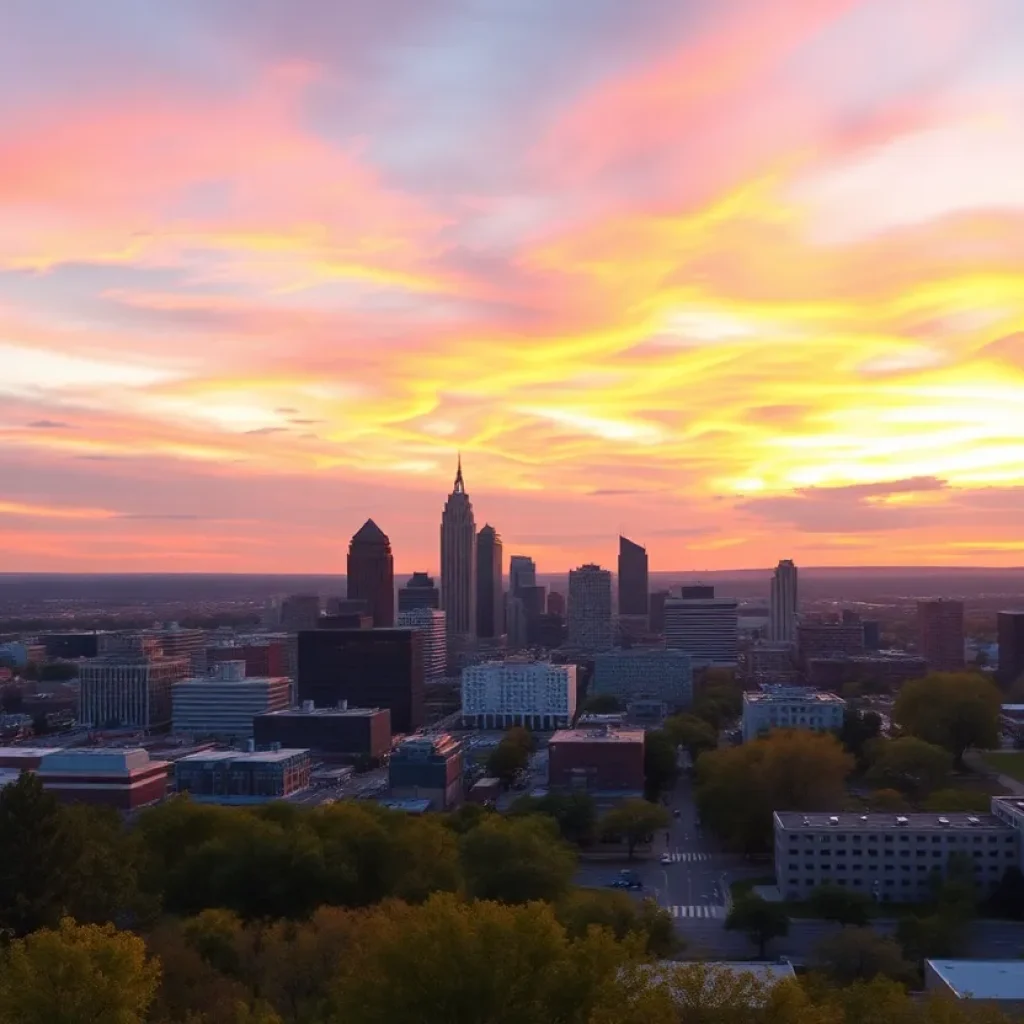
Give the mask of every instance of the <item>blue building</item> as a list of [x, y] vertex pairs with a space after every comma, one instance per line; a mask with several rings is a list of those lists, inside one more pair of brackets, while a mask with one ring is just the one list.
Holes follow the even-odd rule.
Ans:
[[389, 766], [389, 780], [390, 796], [395, 799], [430, 800], [432, 809], [442, 811], [457, 806], [463, 800], [463, 756], [461, 744], [447, 734], [410, 737], [398, 745], [392, 753]]

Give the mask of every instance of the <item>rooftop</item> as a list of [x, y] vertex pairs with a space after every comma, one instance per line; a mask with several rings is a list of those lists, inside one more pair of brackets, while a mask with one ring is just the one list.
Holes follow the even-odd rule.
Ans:
[[41, 759], [39, 770], [40, 775], [74, 773], [122, 774], [140, 771], [167, 764], [166, 762], [151, 760], [148, 752], [142, 748], [76, 748], [50, 752]]
[[278, 750], [248, 752], [236, 751], [208, 751], [189, 755], [179, 760], [177, 764], [200, 763], [207, 763], [216, 761], [246, 763], [276, 763], [286, 761], [297, 755], [309, 755], [309, 750], [305, 748], [285, 748]]
[[352, 708], [324, 707], [307, 710], [298, 707], [266, 712], [256, 717], [287, 717], [310, 718], [361, 717], [368, 717], [382, 713], [382, 708], [356, 707]]
[[0, 758], [22, 758], [27, 759], [38, 758], [65, 749], [61, 747], [46, 747], [24, 746], [0, 746]]
[[774, 816], [777, 823], [784, 829], [799, 831], [803, 829], [835, 829], [839, 831], [949, 831], [954, 830], [1011, 831], [1011, 827], [995, 816], [987, 813], [970, 814], [966, 813], [909, 813], [905, 814], [840, 812], [834, 814], [819, 812], [812, 813], [776, 811]]
[[643, 743], [645, 734], [643, 729], [611, 729], [598, 727], [593, 729], [568, 729], [556, 731], [550, 738], [550, 744], [567, 743]]
[[961, 998], [970, 998], [996, 1000], [1024, 1000], [1024, 960], [928, 960], [927, 965]]
[[746, 703], [769, 703], [796, 700], [826, 704], [846, 705], [844, 699], [833, 693], [793, 687], [783, 687], [778, 689], [769, 689], [763, 692], [745, 692], [742, 699]]
[[173, 684], [175, 689], [182, 686], [201, 687], [230, 686], [234, 687], [249, 686], [263, 686], [276, 683], [290, 683], [290, 679], [286, 676], [266, 677], [244, 677], [239, 679], [225, 678], [214, 676], [207, 676], [203, 677], [194, 677], [181, 680]]
[[352, 538], [352, 544], [364, 544], [385, 545], [389, 544], [389, 539], [387, 536], [372, 519], [368, 519]]

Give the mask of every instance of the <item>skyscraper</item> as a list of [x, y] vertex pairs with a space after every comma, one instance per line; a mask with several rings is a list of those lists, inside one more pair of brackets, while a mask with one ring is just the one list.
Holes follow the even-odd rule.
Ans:
[[997, 614], [997, 635], [999, 652], [998, 675], [1000, 682], [1007, 687], [1024, 677], [1024, 611], [1016, 611], [1002, 611]]
[[611, 600], [611, 573], [595, 564], [587, 564], [569, 572], [568, 625], [568, 644], [584, 651], [599, 651], [609, 649], [612, 645]]
[[795, 641], [798, 604], [798, 572], [793, 560], [786, 559], [779, 562], [771, 580], [769, 636], [770, 640], [777, 643], [788, 643]]
[[394, 586], [393, 559], [389, 539], [372, 519], [368, 519], [352, 538], [349, 546], [347, 566], [347, 592], [349, 600], [361, 600], [366, 602], [376, 628], [390, 628], [394, 626]]
[[919, 652], [926, 661], [932, 671], [961, 671], [965, 665], [964, 638], [964, 604], [959, 601], [938, 599], [918, 602]]
[[500, 536], [494, 528], [487, 523], [477, 536], [476, 619], [477, 635], [482, 638], [492, 638], [500, 636], [503, 632], [502, 581], [503, 562], [502, 557], [502, 544]]
[[511, 555], [510, 560], [510, 581], [509, 594], [518, 597], [524, 588], [536, 585], [536, 567], [532, 557], [521, 555]]
[[687, 652], [695, 665], [736, 665], [738, 653], [738, 603], [734, 598], [697, 598], [668, 599], [665, 604], [665, 635], [667, 647]]
[[449, 638], [471, 636], [476, 632], [476, 532], [471, 501], [465, 490], [460, 456], [453, 489], [444, 506], [440, 531], [441, 577], [441, 589], [442, 607], [446, 614], [446, 625]]
[[434, 582], [433, 578], [426, 573], [420, 572], [414, 572], [405, 587], [399, 588], [398, 595], [398, 613], [414, 610], [418, 608], [440, 609], [440, 593]]
[[645, 548], [620, 535], [619, 540], [618, 567], [618, 612], [620, 616], [641, 616], [646, 618], [648, 614], [648, 557]]
[[399, 628], [407, 628], [417, 630], [423, 635], [423, 659], [425, 684], [444, 680], [446, 668], [447, 656], [445, 613], [435, 608], [421, 607], [414, 610], [399, 612], [397, 624]]

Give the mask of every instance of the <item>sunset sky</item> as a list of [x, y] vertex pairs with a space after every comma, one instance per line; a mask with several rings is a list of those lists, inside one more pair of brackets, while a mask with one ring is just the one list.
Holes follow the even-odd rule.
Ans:
[[439, 517], [460, 450], [478, 525], [493, 523], [510, 552], [533, 554], [543, 572], [594, 560], [613, 567], [618, 531], [647, 546], [653, 570], [762, 567], [789, 556], [806, 565], [1024, 565], [1024, 1], [1011, 0], [3, 0], [0, 24], [0, 571], [343, 571], [347, 538], [371, 515], [390, 536], [398, 571], [437, 570]]

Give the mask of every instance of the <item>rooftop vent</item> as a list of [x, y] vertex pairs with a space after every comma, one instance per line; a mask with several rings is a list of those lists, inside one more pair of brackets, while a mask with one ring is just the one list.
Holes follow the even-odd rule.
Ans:
[[971, 815], [973, 816], [968, 816], [967, 820], [970, 825], [975, 826], [980, 824], [980, 820], [978, 817]]
[[839, 819], [837, 815], [833, 815], [829, 817], [829, 825], [835, 826], [839, 824]]
[[895, 820], [898, 826], [906, 826], [908, 823], [908, 818], [902, 815], [898, 815]]
[[950, 824], [950, 820], [946, 817], [938, 817], [938, 821], [940, 825], [946, 826]]
[[860, 816], [860, 821], [866, 823], [868, 820], [868, 816], [869, 815], [865, 814]]
[[1019, 800], [1015, 801], [1015, 803], [1018, 808], [1024, 809], [1024, 800]]

